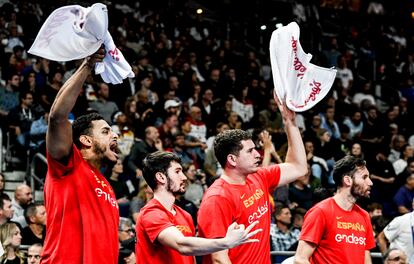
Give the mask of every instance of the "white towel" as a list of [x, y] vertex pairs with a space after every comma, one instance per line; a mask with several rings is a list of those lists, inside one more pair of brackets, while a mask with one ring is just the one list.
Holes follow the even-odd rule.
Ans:
[[41, 57], [56, 61], [67, 61], [81, 59], [91, 55], [96, 52], [101, 45], [105, 44], [106, 54], [102, 63], [97, 63], [95, 67], [95, 73], [100, 74], [103, 80], [108, 83], [117, 84], [122, 83], [122, 80], [128, 77], [135, 77], [131, 67], [125, 59], [120, 50], [116, 47], [108, 30], [108, 22], [107, 7], [103, 4], [97, 3], [87, 8], [77, 5], [65, 6], [55, 10], [47, 19], [40, 30], [32, 46], [28, 52]]
[[336, 76], [336, 70], [320, 67], [310, 63], [312, 55], [304, 53], [299, 41], [300, 30], [298, 25], [294, 21], [288, 25], [275, 30], [272, 34], [270, 45], [270, 55], [274, 85], [276, 94], [280, 101], [285, 100], [289, 109], [298, 112], [305, 111], [311, 108], [324, 98], [331, 88]]

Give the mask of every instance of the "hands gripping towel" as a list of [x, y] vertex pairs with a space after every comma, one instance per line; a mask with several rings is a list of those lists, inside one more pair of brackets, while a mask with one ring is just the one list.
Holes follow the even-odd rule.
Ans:
[[106, 54], [102, 63], [97, 63], [95, 67], [95, 73], [100, 74], [104, 81], [108, 83], [119, 84], [127, 77], [134, 77], [131, 67], [125, 59], [120, 50], [116, 47], [108, 30], [108, 22], [107, 9], [105, 5], [98, 3], [86, 8], [76, 5], [65, 6], [55, 10], [47, 19], [40, 30], [32, 46], [28, 52], [41, 57], [56, 61], [67, 61], [81, 59], [91, 55], [96, 52], [101, 45], [105, 44]]
[[273, 78], [276, 95], [280, 101], [285, 100], [288, 107], [292, 110], [298, 112], [305, 111], [311, 108], [324, 98], [329, 91], [335, 79], [336, 73], [336, 69], [329, 69], [317, 66], [309, 62], [313, 55], [304, 53], [299, 41], [300, 30], [298, 25], [294, 21], [288, 25], [275, 30], [272, 35], [270, 43], [270, 55]]

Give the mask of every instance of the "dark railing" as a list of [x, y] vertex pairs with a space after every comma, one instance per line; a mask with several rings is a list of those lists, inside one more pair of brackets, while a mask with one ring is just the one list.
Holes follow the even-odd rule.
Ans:
[[[33, 191], [33, 196], [35, 196], [36, 184], [39, 184], [36, 186], [40, 186], [42, 190], [44, 186], [44, 177], [37, 174], [37, 171], [38, 165], [44, 165], [46, 169], [47, 165], [47, 160], [45, 156], [40, 153], [36, 153], [33, 157], [30, 168], [30, 185]], [[32, 198], [35, 200], [36, 196]]]

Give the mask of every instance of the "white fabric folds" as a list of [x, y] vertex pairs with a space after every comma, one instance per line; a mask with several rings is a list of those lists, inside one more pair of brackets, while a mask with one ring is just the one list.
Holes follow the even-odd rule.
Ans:
[[293, 111], [300, 112], [308, 110], [314, 106], [324, 98], [331, 88], [336, 76], [336, 70], [320, 67], [309, 62], [313, 56], [304, 52], [299, 41], [300, 31], [299, 27], [295, 22], [291, 22], [289, 25], [279, 28], [272, 33], [270, 44], [270, 55], [273, 78], [275, 89], [275, 93], [280, 101], [286, 101], [287, 107]]
[[40, 30], [32, 46], [28, 52], [37, 56], [56, 61], [67, 61], [81, 59], [91, 55], [96, 52], [101, 45], [105, 45], [106, 54], [102, 63], [97, 63], [95, 67], [95, 73], [100, 74], [103, 80], [108, 83], [117, 84], [122, 83], [123, 79], [130, 77], [135, 77], [133, 71], [121, 52], [116, 46], [108, 30], [108, 14], [107, 7], [103, 4], [97, 3], [87, 8], [77, 5], [64, 6], [53, 11], [47, 19]]

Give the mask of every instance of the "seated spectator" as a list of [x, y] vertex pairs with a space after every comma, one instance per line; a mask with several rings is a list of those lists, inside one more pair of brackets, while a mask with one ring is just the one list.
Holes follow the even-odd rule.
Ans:
[[13, 219], [14, 210], [12, 206], [11, 200], [7, 194], [4, 193], [0, 195], [0, 225], [2, 225], [11, 221], [12, 217]]
[[337, 123], [334, 118], [335, 114], [335, 109], [334, 107], [330, 107], [328, 106], [325, 111], [325, 112], [322, 116], [321, 123], [321, 127], [327, 130], [333, 138], [338, 139], [340, 136], [340, 132], [339, 127]]
[[205, 143], [207, 139], [207, 127], [202, 118], [202, 112], [200, 108], [201, 107], [195, 106], [193, 105], [190, 109], [190, 115], [188, 119], [191, 125], [191, 129], [189, 133], [189, 134], [197, 139], [202, 142]]
[[236, 112], [232, 111], [231, 111], [227, 119], [227, 123], [228, 123], [230, 129], [242, 129], [243, 124], [242, 120]]
[[[170, 113], [172, 114], [167, 114], [167, 115], [164, 121], [158, 128], [159, 136], [163, 143], [163, 145], [165, 149], [172, 148], [173, 146], [174, 136], [178, 131], [178, 127], [179, 123], [178, 120], [178, 116], [174, 113]], [[172, 101], [176, 101], [172, 100], [170, 101]]]
[[[119, 222], [118, 237], [120, 245], [120, 249], [118, 263], [136, 264], [135, 255], [134, 249], [135, 241], [135, 229], [132, 222], [129, 218], [125, 218], [121, 217]], [[127, 262], [130, 261], [132, 262]]]
[[349, 127], [350, 131], [349, 135], [349, 139], [353, 140], [357, 140], [360, 137], [363, 130], [364, 125], [362, 119], [362, 112], [359, 110], [354, 110], [350, 117], [346, 117], [344, 121], [343, 120], [343, 124]]
[[136, 224], [137, 218], [137, 217], [141, 209], [145, 206], [147, 202], [153, 198], [153, 192], [152, 190], [145, 181], [141, 181], [140, 184], [139, 190], [137, 195], [132, 199], [130, 206], [130, 211], [132, 218]]
[[384, 215], [382, 213], [383, 208], [381, 204], [374, 202], [370, 204], [369, 203], [367, 210], [369, 214], [371, 219], [376, 216], [380, 216]]
[[310, 209], [312, 206], [312, 202], [313, 192], [311, 188], [310, 189], [309, 179], [311, 174], [311, 170], [309, 167], [308, 172], [305, 176], [299, 178], [289, 185], [289, 199], [291, 203], [295, 203], [295, 207], [298, 207], [303, 208], [306, 210]]
[[398, 213], [400, 214], [404, 214], [413, 211], [414, 186], [414, 173], [411, 174], [407, 176], [405, 184], [399, 188], [393, 199], [394, 203], [397, 207]]
[[359, 158], [364, 159], [364, 152], [362, 151], [362, 147], [360, 143], [356, 142], [352, 144], [349, 155]]
[[408, 159], [413, 157], [414, 155], [414, 147], [408, 144], [406, 144], [401, 147], [401, 154], [399, 159], [394, 162], [393, 163], [394, 170], [397, 175], [404, 171], [404, 170], [407, 166], [407, 161]]
[[32, 195], [32, 191], [31, 187], [25, 184], [21, 184], [16, 188], [12, 202], [12, 206], [14, 211], [14, 215], [13, 216], [12, 221], [17, 223], [23, 228], [27, 226], [28, 224], [25, 219], [24, 212], [24, 211], [32, 202], [33, 197]]
[[0, 226], [0, 240], [1, 244], [4, 249], [4, 254], [1, 256], [0, 261], [1, 263], [20, 264], [24, 264], [24, 258], [22, 253], [20, 252], [19, 247], [20, 247], [22, 238], [20, 228], [14, 223], [7, 223]]
[[188, 163], [190, 164], [183, 165], [183, 173], [187, 176], [188, 182], [184, 196], [184, 198], [192, 202], [198, 207], [199, 207], [202, 198], [204, 193], [207, 188], [206, 181], [206, 174], [200, 169], [197, 170], [194, 164], [192, 163]]
[[120, 216], [123, 217], [127, 217], [129, 213], [129, 204], [130, 202], [128, 198], [130, 194], [130, 192], [126, 182], [121, 179], [121, 175], [123, 172], [123, 164], [121, 159], [118, 159], [116, 163], [113, 167], [109, 178], [108, 181], [112, 188], [114, 192], [119, 206]]
[[275, 219], [275, 223], [271, 223], [270, 229], [271, 243], [272, 250], [279, 251], [286, 251], [290, 249], [290, 248], [298, 239], [300, 231], [297, 230], [293, 231], [290, 228], [292, 220], [292, 216], [290, 210], [288, 206], [284, 204], [276, 204], [275, 209], [274, 217]]
[[46, 210], [44, 205], [38, 205], [30, 204], [25, 210], [25, 218], [28, 226], [24, 227], [21, 234], [22, 235], [22, 239], [21, 243], [24, 245], [31, 245], [36, 243], [43, 244], [45, 239], [46, 233]]
[[9, 123], [9, 127], [12, 132], [12, 134], [16, 139], [20, 146], [24, 148], [23, 151], [29, 147], [29, 134], [32, 122], [37, 119], [37, 112], [32, 108], [33, 104], [33, 96], [31, 92], [23, 92], [19, 94], [20, 104], [16, 107], [11, 110], [8, 116]]
[[150, 126], [145, 129], [145, 136], [144, 140], [136, 140], [134, 144], [131, 149], [127, 164], [128, 164], [128, 169], [133, 173], [135, 173], [137, 179], [140, 179], [142, 176], [142, 170], [141, 172], [142, 165], [142, 161], [147, 154], [154, 152], [158, 150], [163, 150], [162, 142], [159, 138], [159, 132], [154, 126]]
[[43, 246], [40, 244], [37, 243], [32, 245], [28, 248], [27, 257], [27, 264], [40, 264], [42, 249], [43, 251]]
[[197, 158], [197, 157], [191, 150], [190, 152], [188, 148], [186, 145], [185, 136], [184, 134], [179, 132], [174, 136], [173, 147], [171, 151], [181, 158], [181, 163], [182, 161], [183, 166], [190, 164], [196, 164], [198, 168], [203, 163], [199, 164]]
[[279, 111], [278, 110], [277, 104], [274, 98], [270, 98], [268, 103], [267, 108], [259, 112], [258, 120], [261, 126], [272, 134], [279, 133], [283, 132], [283, 124], [281, 115]]
[[392, 163], [399, 159], [401, 155], [401, 148], [406, 144], [406, 140], [404, 136], [403, 135], [399, 135], [397, 134], [391, 138], [391, 146], [390, 153], [388, 157], [388, 160]]
[[105, 83], [99, 83], [98, 86], [98, 90], [97, 92], [98, 96], [98, 100], [89, 103], [90, 108], [97, 111], [98, 113], [102, 115], [105, 120], [108, 124], [112, 124], [112, 115], [118, 111], [119, 111], [118, 107], [115, 102], [109, 100], [109, 86]]
[[326, 185], [328, 181], [328, 173], [329, 171], [327, 162], [322, 158], [314, 155], [314, 145], [312, 141], [308, 140], [306, 140], [304, 144], [308, 162], [310, 164], [311, 170], [311, 174], [319, 180], [322, 184], [322, 185]]
[[29, 135], [30, 133], [30, 148], [35, 149], [33, 150], [38, 150], [43, 154], [47, 153], [46, 152], [46, 148], [45, 144], [47, 128], [48, 128], [48, 124], [49, 110], [45, 110], [44, 115], [43, 115], [38, 119], [34, 121], [31, 125]]
[[120, 158], [124, 158], [130, 154], [130, 151], [134, 143], [134, 140], [135, 136], [132, 127], [128, 122], [127, 116], [122, 112], [119, 111], [114, 114], [112, 118], [113, 122], [112, 128], [113, 132], [118, 134], [117, 146], [119, 151], [118, 155], [119, 153]]
[[4, 128], [3, 126], [6, 124], [7, 116], [11, 110], [19, 105], [19, 93], [20, 77], [17, 73], [12, 73], [7, 76], [7, 81], [6, 86], [0, 86], [0, 120], [2, 124], [1, 127]]

